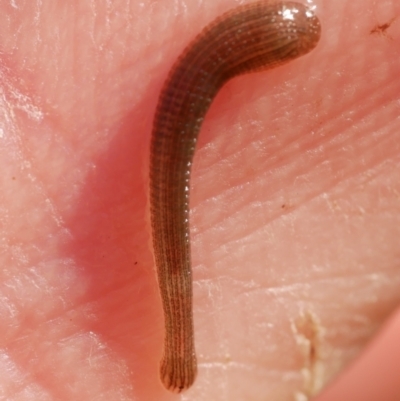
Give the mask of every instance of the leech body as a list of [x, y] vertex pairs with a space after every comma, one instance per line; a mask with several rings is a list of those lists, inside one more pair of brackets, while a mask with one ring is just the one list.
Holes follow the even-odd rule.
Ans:
[[168, 390], [179, 392], [190, 387], [195, 379], [197, 371], [197, 365], [194, 344], [192, 310], [192, 282], [189, 225], [189, 194], [191, 166], [198, 134], [205, 115], [219, 89], [231, 78], [242, 74], [276, 67], [307, 53], [315, 47], [320, 37], [320, 22], [310, 9], [301, 4], [289, 1], [281, 2], [260, 1], [236, 8], [218, 18], [201, 32], [184, 51], [172, 68], [161, 92], [154, 120], [151, 143], [150, 162], [150, 208], [154, 253], [165, 319], [164, 353], [160, 365], [161, 380]]

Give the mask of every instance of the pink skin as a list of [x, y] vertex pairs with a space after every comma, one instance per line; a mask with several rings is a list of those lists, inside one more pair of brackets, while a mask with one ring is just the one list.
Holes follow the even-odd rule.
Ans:
[[[181, 396], [182, 401], [302, 400], [318, 391], [360, 353], [400, 302], [400, 284], [400, 3], [396, 0], [316, 0], [317, 10], [323, 26], [323, 36], [316, 51], [279, 69], [239, 78], [224, 87], [209, 112], [201, 134], [192, 177], [192, 230], [195, 325], [200, 374], [193, 388]], [[158, 363], [162, 349], [163, 320], [152, 258], [146, 200], [149, 141], [154, 110], [160, 88], [170, 66], [188, 41], [215, 17], [236, 4], [234, 0], [170, 2], [156, 1], [86, 1], [66, 2], [13, 0], [0, 5], [0, 153], [1, 184], [0, 363], [0, 395], [6, 400], [117, 400], [160, 401], [176, 399], [158, 381]], [[386, 382], [399, 368], [390, 363], [399, 358], [399, 313], [377, 344], [371, 346], [339, 387], [331, 387], [321, 399], [392, 400], [379, 391], [377, 399], [351, 392], [356, 379], [361, 377], [361, 390], [384, 383], [385, 390], [395, 394]], [[376, 370], [361, 376], [368, 365]]]

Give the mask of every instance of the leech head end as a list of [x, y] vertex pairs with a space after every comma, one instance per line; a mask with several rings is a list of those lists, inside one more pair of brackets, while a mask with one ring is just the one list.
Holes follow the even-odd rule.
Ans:
[[297, 57], [307, 53], [315, 47], [319, 41], [321, 34], [321, 26], [318, 18], [312, 9], [301, 4], [296, 4], [288, 6], [285, 3], [282, 7], [281, 14], [283, 22], [286, 24], [287, 34], [288, 38], [292, 37], [297, 43], [296, 50], [297, 48]]

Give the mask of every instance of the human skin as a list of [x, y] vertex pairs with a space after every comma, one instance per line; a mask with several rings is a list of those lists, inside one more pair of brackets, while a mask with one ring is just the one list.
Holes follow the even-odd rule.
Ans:
[[[192, 174], [191, 209], [195, 333], [200, 373], [194, 386], [180, 397], [192, 401], [209, 399], [214, 401], [303, 400], [318, 392], [361, 352], [400, 303], [399, 235], [400, 231], [400, 3], [396, 0], [315, 1], [323, 32], [320, 44], [312, 53], [279, 69], [238, 78], [224, 87], [211, 108], [201, 132]], [[0, 377], [0, 397], [9, 400], [172, 400], [179, 396], [168, 393], [158, 380], [158, 365], [162, 349], [163, 318], [151, 250], [147, 199], [149, 143], [153, 116], [158, 94], [170, 67], [189, 40], [211, 20], [238, 3], [229, 0], [209, 2], [99, 1], [54, 2], [52, 0], [0, 3], [0, 166], [1, 170]], [[382, 377], [387, 375], [382, 362], [379, 368]]]

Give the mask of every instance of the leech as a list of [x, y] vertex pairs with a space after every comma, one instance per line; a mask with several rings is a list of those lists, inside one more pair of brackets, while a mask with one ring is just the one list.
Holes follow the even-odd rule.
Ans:
[[219, 89], [230, 79], [238, 75], [277, 67], [309, 52], [315, 47], [320, 37], [320, 22], [309, 8], [304, 5], [289, 1], [280, 2], [261, 1], [238, 7], [222, 15], [204, 29], [183, 52], [171, 69], [161, 92], [155, 114], [151, 143], [150, 164], [150, 206], [153, 246], [164, 313], [165, 325], [164, 350], [160, 365], [161, 380], [166, 388], [174, 392], [179, 392], [190, 387], [196, 379], [197, 366], [194, 344], [192, 309], [192, 282], [189, 222], [189, 195], [191, 166], [198, 134], [204, 117]]

